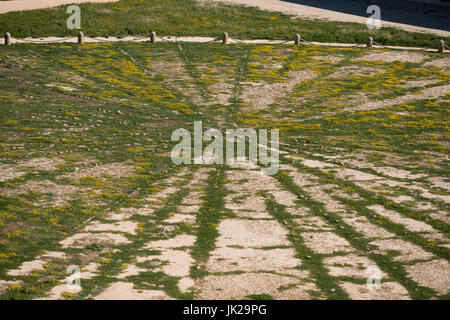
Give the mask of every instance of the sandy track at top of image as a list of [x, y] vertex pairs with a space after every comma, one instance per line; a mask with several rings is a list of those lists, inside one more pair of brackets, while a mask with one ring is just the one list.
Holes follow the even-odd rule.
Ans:
[[62, 5], [67, 5], [81, 3], [85, 3], [89, 2], [96, 3], [117, 2], [119, 0], [35, 0], [31, 1], [25, 0], [16, 0], [12, 1], [4, 1], [0, 2], [0, 15], [8, 12], [39, 9], [54, 7]]
[[[264, 10], [275, 11], [293, 15], [301, 18], [312, 19], [316, 19], [336, 21], [362, 23], [366, 23], [368, 17], [365, 17], [349, 14], [303, 5], [276, 0], [213, 0], [217, 2], [224, 2], [236, 5], [243, 5], [257, 7]], [[400, 23], [382, 21], [382, 26], [394, 27], [413, 32], [422, 32], [431, 33], [447, 37], [450, 36], [450, 32], [442, 30], [421, 27]], [[206, 2], [212, 2], [210, 1], [200, 0]]]

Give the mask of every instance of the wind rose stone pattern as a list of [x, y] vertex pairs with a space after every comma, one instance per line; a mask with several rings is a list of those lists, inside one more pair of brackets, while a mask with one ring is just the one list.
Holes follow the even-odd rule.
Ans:
[[[448, 298], [450, 293], [449, 236], [449, 204], [450, 200], [448, 111], [450, 106], [450, 56], [443, 54], [397, 50], [286, 45], [193, 43], [119, 43], [51, 44], [25, 44], [0, 47], [0, 108], [0, 299], [423, 299]], [[192, 132], [194, 121], [202, 121], [204, 128], [280, 129], [280, 167], [275, 175], [264, 174], [259, 163], [174, 165], [170, 159], [172, 131], [182, 127]], [[79, 267], [80, 286], [67, 286], [73, 283], [73, 266]], [[379, 275], [379, 288], [366, 285], [376, 283], [372, 275]]]

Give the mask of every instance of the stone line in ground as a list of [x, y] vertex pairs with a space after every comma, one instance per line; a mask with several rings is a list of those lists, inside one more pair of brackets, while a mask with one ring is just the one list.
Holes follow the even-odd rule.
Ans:
[[[197, 285], [199, 293], [195, 298], [202, 299], [245, 299], [248, 295], [261, 294], [270, 295], [277, 299], [307, 299], [311, 298], [309, 291], [318, 291], [317, 287], [309, 278], [309, 272], [298, 268], [303, 263], [296, 256], [295, 250], [288, 238], [287, 232], [267, 211], [264, 198], [260, 192], [267, 191], [278, 197], [280, 189], [273, 178], [263, 175], [258, 168], [250, 163], [244, 166], [234, 165], [234, 169], [227, 170], [226, 189], [232, 192], [225, 197], [225, 207], [237, 216], [222, 220], [218, 226], [219, 235], [216, 241], [216, 247], [211, 253], [209, 259], [206, 263], [206, 269], [210, 274], [198, 281]], [[295, 207], [295, 197], [288, 195], [281, 200], [288, 205]]]
[[[382, 194], [376, 190], [381, 190], [385, 187], [398, 187], [407, 188], [413, 191], [418, 191], [421, 197], [427, 199], [427, 201], [421, 200], [413, 205], [411, 209], [418, 211], [426, 211], [426, 214], [435, 220], [439, 220], [447, 224], [450, 224], [450, 216], [444, 211], [439, 209], [432, 203], [438, 201], [447, 205], [450, 201], [449, 196], [434, 194], [428, 190], [414, 182], [407, 183], [386, 179], [378, 179], [380, 180], [368, 181], [363, 181], [353, 180], [352, 182], [359, 187], [367, 190], [371, 190], [379, 195]], [[402, 205], [402, 199], [389, 198], [394, 202]]]
[[450, 91], [450, 84], [447, 85], [425, 88], [418, 93], [408, 93], [399, 97], [385, 100], [381, 101], [373, 101], [358, 105], [354, 107], [349, 107], [342, 110], [347, 111], [357, 111], [362, 110], [366, 111], [370, 110], [374, 110], [382, 108], [388, 108], [394, 105], [397, 105], [411, 101], [417, 100], [428, 99], [436, 99], [442, 96], [446, 96], [446, 93]]
[[[338, 280], [339, 286], [348, 294], [351, 299], [409, 299], [408, 291], [400, 284], [393, 281], [385, 273], [381, 272], [382, 289], [378, 290], [369, 290], [365, 284], [357, 284], [368, 279], [367, 268], [378, 265], [367, 257], [367, 252], [354, 248], [347, 240], [336, 233], [336, 229], [323, 218], [312, 214], [307, 214], [299, 217], [295, 217], [292, 221], [297, 224], [297, 228], [307, 247], [309, 247], [315, 254], [322, 255], [324, 265], [328, 270], [330, 275], [334, 277], [347, 277], [354, 278], [357, 282], [351, 282], [347, 280]], [[317, 198], [323, 199], [323, 203], [334, 202], [332, 198], [326, 193], [319, 192], [320, 187], [313, 191]], [[380, 229], [373, 229], [372, 232], [380, 236], [391, 236], [388, 234], [381, 233]], [[284, 169], [295, 169], [284, 165]], [[287, 212], [294, 213], [288, 209]]]
[[[366, 163], [356, 162], [353, 160], [341, 160], [338, 162], [344, 162], [353, 168], [341, 168], [337, 173], [337, 177], [345, 180], [349, 180], [358, 187], [375, 193], [400, 205], [405, 205], [404, 202], [408, 201], [408, 208], [418, 212], [422, 211], [435, 220], [439, 220], [447, 224], [450, 224], [450, 216], [444, 211], [439, 209], [437, 205], [431, 202], [439, 201], [447, 204], [450, 200], [448, 196], [431, 193], [423, 183], [415, 180], [426, 177], [431, 186], [437, 186], [450, 192], [450, 184], [442, 180], [435, 177], [428, 177], [424, 174], [414, 174], [406, 170], [390, 167], [376, 167]], [[307, 160], [302, 158], [291, 156], [295, 159], [302, 161], [302, 164], [308, 167], [322, 169], [327, 172], [337, 168], [336, 164], [315, 160]], [[420, 200], [408, 194], [403, 194], [398, 196], [390, 195], [385, 195], [383, 192], [385, 187], [393, 188], [394, 187], [400, 187], [406, 190], [420, 193]], [[369, 174], [354, 168], [371, 168], [383, 176]], [[383, 177], [388, 175], [391, 179]], [[396, 179], [402, 179], [402, 181], [394, 180]]]
[[[90, 245], [95, 244], [105, 245], [111, 247], [131, 243], [126, 235], [135, 235], [138, 224], [128, 219], [135, 214], [148, 216], [152, 214], [157, 208], [161, 208], [165, 203], [162, 201], [179, 190], [179, 188], [169, 186], [176, 181], [181, 182], [185, 180], [189, 170], [183, 169], [172, 177], [156, 183], [163, 186], [163, 189], [145, 200], [154, 202], [151, 206], [147, 205], [141, 208], [122, 208], [119, 214], [112, 212], [106, 215], [107, 222], [94, 221], [86, 223], [81, 232], [75, 234], [60, 241], [60, 244], [63, 250], [73, 248], [84, 249]], [[19, 268], [6, 272], [10, 276], [25, 276], [29, 275], [36, 270], [43, 270], [47, 262], [57, 260], [62, 261], [66, 260], [70, 257], [63, 251], [47, 252], [31, 261], [25, 261]], [[81, 281], [90, 279], [96, 276], [100, 267], [100, 263], [91, 261], [93, 258], [87, 253], [80, 254], [80, 260], [88, 264], [81, 267], [81, 271], [80, 275]], [[70, 276], [60, 281], [60, 284], [52, 288], [46, 297], [40, 299], [61, 299], [64, 292], [68, 290], [66, 284]], [[80, 292], [82, 288], [71, 288], [69, 292], [74, 293]], [[98, 253], [115, 252], [117, 248], [112, 250], [104, 249]]]
[[[424, 184], [414, 180], [427, 177], [425, 174], [413, 174], [405, 170], [386, 167], [374, 167], [373, 169], [379, 173], [400, 179], [407, 180], [407, 182], [392, 179], [388, 179], [382, 176], [366, 173], [356, 169], [342, 168], [334, 168], [336, 177], [342, 179], [350, 181], [359, 187], [366, 190], [370, 190], [380, 196], [384, 197], [386, 196], [375, 190], [385, 187], [401, 187], [411, 190], [420, 192], [420, 197], [428, 199], [428, 202], [423, 202], [419, 205], [432, 208], [432, 212], [425, 213], [435, 220], [448, 224], [450, 221], [446, 212], [438, 210], [429, 200], [442, 202], [446, 204], [450, 203], [450, 195], [442, 195], [431, 193]], [[375, 206], [370, 208], [379, 214], [387, 217], [394, 222], [404, 225], [410, 231], [423, 233], [425, 237], [435, 240], [440, 241], [442, 246], [449, 247], [450, 243], [448, 237], [437, 231], [425, 222], [410, 218], [403, 217], [398, 213], [386, 209], [381, 206]], [[401, 206], [405, 199], [409, 201], [416, 201], [416, 199], [410, 196], [390, 197], [386, 197]], [[450, 184], [441, 183], [440, 186], [445, 187], [448, 193], [450, 189]], [[416, 208], [411, 208], [416, 211]]]
[[[99, 300], [122, 299], [173, 299], [161, 290], [136, 290], [132, 282], [127, 282], [127, 277], [136, 276], [143, 272], [148, 272], [149, 270], [136, 264], [147, 262], [155, 267], [149, 271], [156, 272], [161, 271], [171, 277], [179, 278], [177, 283], [179, 291], [183, 293], [189, 292], [194, 285], [194, 281], [190, 276], [190, 269], [195, 260], [191, 257], [190, 252], [196, 240], [195, 235], [187, 234], [175, 234], [174, 236], [163, 239], [150, 241], [143, 246], [140, 250], [156, 250], [160, 252], [160, 255], [140, 256], [138, 250], [133, 263], [130, 264], [119, 274], [114, 278], [121, 279], [117, 282], [114, 282], [105, 290], [93, 298]], [[210, 168], [201, 168], [196, 171], [188, 184], [183, 187], [191, 191], [182, 199], [181, 205], [178, 205], [176, 211], [166, 219], [162, 221], [166, 231], [173, 231], [177, 227], [176, 223], [182, 223], [195, 224], [197, 215], [202, 204], [202, 198], [205, 194], [208, 176], [212, 169]], [[148, 200], [156, 200], [157, 197], [152, 197]], [[172, 177], [173, 182], [176, 178]]]
[[[242, 170], [229, 170], [228, 174], [234, 183], [227, 184], [227, 189], [234, 193], [226, 197], [226, 207], [236, 214], [237, 218], [222, 221], [219, 225], [219, 237], [216, 243], [217, 248], [212, 253], [207, 265], [208, 272], [229, 272], [242, 271], [243, 275], [212, 275], [205, 278], [201, 284], [200, 298], [228, 298], [233, 299], [242, 298], [250, 294], [270, 294], [279, 299], [304, 299], [311, 298], [310, 293], [314, 291], [319, 295], [323, 294], [311, 280], [311, 276], [308, 271], [291, 268], [296, 264], [301, 267], [301, 261], [295, 257], [295, 249], [288, 250], [292, 245], [288, 239], [287, 231], [275, 220], [270, 218], [262, 196], [266, 192], [270, 195], [290, 213], [299, 229], [305, 228], [300, 234], [308, 247], [318, 255], [323, 255], [323, 261], [327, 269], [337, 277], [341, 273], [360, 279], [365, 279], [365, 273], [360, 270], [361, 266], [372, 266], [376, 264], [354, 248], [343, 238], [339, 237], [325, 221], [318, 217], [309, 215], [308, 210], [296, 204], [297, 197], [289, 191], [284, 190], [275, 178], [262, 174], [250, 164]], [[370, 291], [365, 286], [343, 281], [338, 284], [353, 298], [373, 299], [378, 298], [404, 299], [409, 297], [407, 290], [399, 284], [384, 279], [383, 293]], [[283, 280], [275, 281], [264, 276], [258, 277], [265, 272], [275, 273], [280, 276], [291, 275], [300, 280], [296, 287], [294, 278], [288, 290], [277, 291], [278, 283], [284, 283]], [[336, 259], [345, 260], [346, 267], [339, 267]], [[241, 205], [232, 200], [243, 200]], [[281, 246], [284, 251], [274, 252]], [[280, 256], [285, 256], [282, 262], [278, 261]], [[293, 271], [289, 271], [289, 266]]]
[[[324, 192], [317, 192], [323, 187], [318, 182], [318, 178], [313, 175], [305, 173], [301, 173], [293, 167], [284, 164], [283, 168], [293, 180], [295, 184], [303, 190], [314, 200], [324, 204], [324, 207], [328, 207], [327, 211], [338, 214], [344, 222], [366, 237], [371, 240], [370, 244], [375, 246], [379, 249], [371, 252], [388, 256], [389, 251], [395, 251], [401, 253], [391, 259], [404, 263], [409, 263], [404, 267], [408, 275], [408, 277], [416, 281], [421, 285], [427, 287], [432, 288], [440, 294], [447, 294], [450, 290], [450, 282], [441, 276], [444, 273], [450, 280], [450, 268], [445, 267], [449, 265], [447, 261], [443, 259], [439, 259], [431, 253], [410, 242], [399, 239], [389, 232], [371, 223], [364, 217], [353, 211], [345, 209], [340, 202], [331, 197], [330, 195]], [[328, 189], [339, 190], [339, 185], [328, 185]], [[341, 197], [352, 197], [352, 195], [347, 195], [343, 192], [338, 194]], [[334, 205], [331, 211], [330, 204]], [[402, 220], [397, 220], [397, 223], [402, 222]]]
[[[293, 167], [285, 166], [284, 168], [288, 174], [296, 185], [306, 192], [313, 200], [323, 204], [326, 212], [339, 214], [344, 222], [369, 239], [380, 240], [393, 239], [396, 235], [385, 229], [381, 226], [371, 223], [366, 217], [362, 216], [354, 210], [349, 210], [339, 201], [333, 198], [333, 196], [325, 192], [324, 189], [333, 190], [340, 190], [339, 186], [335, 184], [330, 184], [322, 185], [318, 182], [318, 178], [311, 174], [301, 173]], [[433, 256], [418, 246], [414, 245], [402, 240], [398, 240], [403, 244], [401, 257], [405, 259], [411, 258], [410, 254], [415, 252], [417, 257], [423, 257], [425, 260]], [[355, 199], [355, 195], [347, 195], [343, 190], [338, 196], [351, 199]], [[409, 250], [405, 251], [407, 247]]]

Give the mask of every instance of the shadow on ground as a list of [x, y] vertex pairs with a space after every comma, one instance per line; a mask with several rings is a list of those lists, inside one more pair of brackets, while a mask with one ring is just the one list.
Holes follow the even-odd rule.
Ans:
[[378, 5], [381, 9], [381, 19], [384, 21], [407, 24], [420, 27], [431, 28], [450, 31], [450, 2], [446, 5], [442, 5], [421, 3], [405, 0], [374, 0], [370, 1], [362, 0], [340, 0], [336, 1], [320, 0], [283, 0], [283, 2], [287, 2], [310, 6], [312, 7], [365, 17], [369, 16], [366, 12], [368, 5]]

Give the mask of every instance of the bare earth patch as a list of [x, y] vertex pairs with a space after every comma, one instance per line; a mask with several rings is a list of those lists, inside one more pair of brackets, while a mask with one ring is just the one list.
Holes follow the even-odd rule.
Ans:
[[351, 226], [358, 232], [369, 238], [391, 238], [395, 236], [393, 233], [389, 232], [382, 228], [369, 222], [367, 218], [363, 216], [359, 216], [358, 214], [355, 213], [351, 214], [347, 214], [342, 217], [343, 221], [347, 224]]
[[24, 175], [26, 173], [21, 171], [20, 171], [15, 168], [15, 165], [4, 164], [0, 164], [0, 181], [4, 181], [14, 179]]
[[382, 205], [372, 205], [367, 208], [374, 211], [378, 214], [384, 216], [388, 218], [392, 221], [396, 223], [404, 225], [408, 229], [414, 232], [435, 232], [435, 230], [430, 226], [423, 222], [408, 218], [401, 216], [399, 213], [392, 210], [385, 209]]
[[269, 246], [290, 245], [290, 242], [286, 240], [287, 233], [276, 221], [264, 220], [252, 220], [230, 219], [220, 222], [218, 229], [220, 235], [216, 242], [223, 246], [232, 246], [244, 244], [249, 247], [264, 247]]
[[161, 250], [161, 254], [159, 255], [144, 257], [138, 257], [136, 261], [141, 262], [155, 260], [159, 260], [164, 262], [164, 265], [154, 270], [157, 271], [161, 270], [166, 274], [173, 277], [188, 277], [189, 275], [190, 268], [194, 261], [191, 257], [189, 253], [184, 251], [178, 250], [168, 249]]
[[399, 97], [395, 98], [378, 101], [371, 101], [357, 106], [345, 108], [343, 109], [347, 111], [366, 110], [374, 110], [379, 108], [388, 107], [404, 103], [415, 100], [431, 99], [435, 99], [443, 96], [450, 91], [450, 85], [442, 85], [444, 86], [439, 86], [427, 88], [418, 93], [409, 93]]
[[93, 298], [96, 300], [172, 300], [164, 291], [158, 290], [140, 290], [134, 289], [134, 284], [126, 282], [115, 282], [108, 288], [100, 294]]
[[422, 260], [426, 260], [432, 258], [433, 256], [432, 254], [424, 250], [420, 247], [411, 243], [404, 241], [400, 239], [390, 239], [386, 240], [377, 240], [370, 243], [377, 246], [381, 249], [375, 252], [382, 254], [386, 254], [390, 251], [394, 251], [400, 254], [392, 260], [406, 262], [404, 261]]
[[402, 169], [391, 167], [374, 167], [373, 169], [378, 172], [391, 177], [403, 179], [417, 179], [425, 177], [427, 175], [421, 174], [414, 174], [408, 171]]
[[364, 284], [357, 284], [346, 282], [344, 282], [339, 284], [349, 295], [351, 299], [358, 300], [409, 300], [408, 291], [404, 287], [397, 283], [393, 282], [381, 282], [381, 289], [370, 289]]
[[[324, 263], [327, 267], [330, 272], [330, 274], [337, 277], [341, 276], [345, 276], [366, 279], [367, 275], [366, 271], [369, 266], [373, 266], [376, 264], [365, 256], [359, 256], [352, 254], [340, 256], [335, 256], [328, 258], [324, 259]], [[387, 274], [381, 272], [381, 280]]]
[[329, 254], [337, 252], [348, 252], [352, 251], [350, 244], [344, 239], [333, 233], [329, 232], [319, 232], [315, 233], [311, 232], [306, 233], [302, 233], [302, 237], [303, 237], [306, 244], [310, 248], [315, 252], [321, 254]]
[[381, 177], [361, 171], [353, 169], [343, 168], [338, 168], [336, 176], [339, 178], [344, 179], [348, 179], [352, 181], [368, 181], [379, 179], [381, 179]]
[[110, 176], [114, 178], [118, 178], [125, 177], [132, 175], [135, 171], [134, 167], [131, 166], [125, 163], [113, 163], [109, 164], [99, 165], [98, 166], [80, 169], [65, 176], [74, 179], [79, 179], [83, 177], [100, 177], [104, 175]]
[[450, 290], [450, 264], [446, 260], [440, 259], [426, 262], [418, 263], [414, 265], [408, 266], [406, 268], [411, 278], [419, 283], [420, 285], [432, 288], [440, 294], [447, 294]]
[[65, 248], [83, 248], [89, 245], [94, 244], [106, 244], [113, 245], [126, 244], [130, 242], [126, 237], [120, 234], [106, 233], [79, 233], [72, 236], [61, 241], [60, 240], [60, 244]]
[[116, 277], [116, 278], [121, 279], [125, 279], [126, 277], [138, 275], [142, 272], [148, 271], [146, 269], [138, 267], [134, 264], [131, 264], [121, 273], [117, 276]]
[[89, 225], [85, 228], [85, 231], [100, 231], [109, 232], [114, 231], [127, 233], [135, 235], [138, 224], [137, 222], [127, 221], [120, 221], [122, 222], [110, 223], [104, 223], [96, 222]]
[[[301, 285], [299, 280], [293, 277], [282, 276], [266, 273], [245, 273], [247, 274], [235, 275], [211, 276], [206, 276], [199, 285], [201, 291], [197, 299], [203, 300], [208, 299], [216, 300], [219, 299], [233, 299], [231, 300], [243, 299], [252, 294], [268, 294], [278, 299], [309, 299], [310, 297], [306, 290], [312, 290], [316, 287], [311, 283]], [[291, 290], [289, 293], [285, 291], [278, 291], [278, 288], [288, 285], [300, 285], [299, 287]]]
[[333, 229], [322, 219], [318, 217], [314, 216], [308, 216], [308, 217], [293, 219], [293, 222], [297, 223], [302, 230], [318, 231], [322, 231], [327, 230], [329, 231]]
[[205, 100], [202, 95], [198, 86], [186, 68], [185, 63], [178, 55], [178, 53], [174, 51], [169, 54], [158, 56], [155, 55], [152, 59], [152, 63], [148, 67], [152, 72], [153, 75], [161, 75], [163, 78], [165, 83], [172, 89], [183, 93], [183, 95], [198, 105], [205, 105]]

